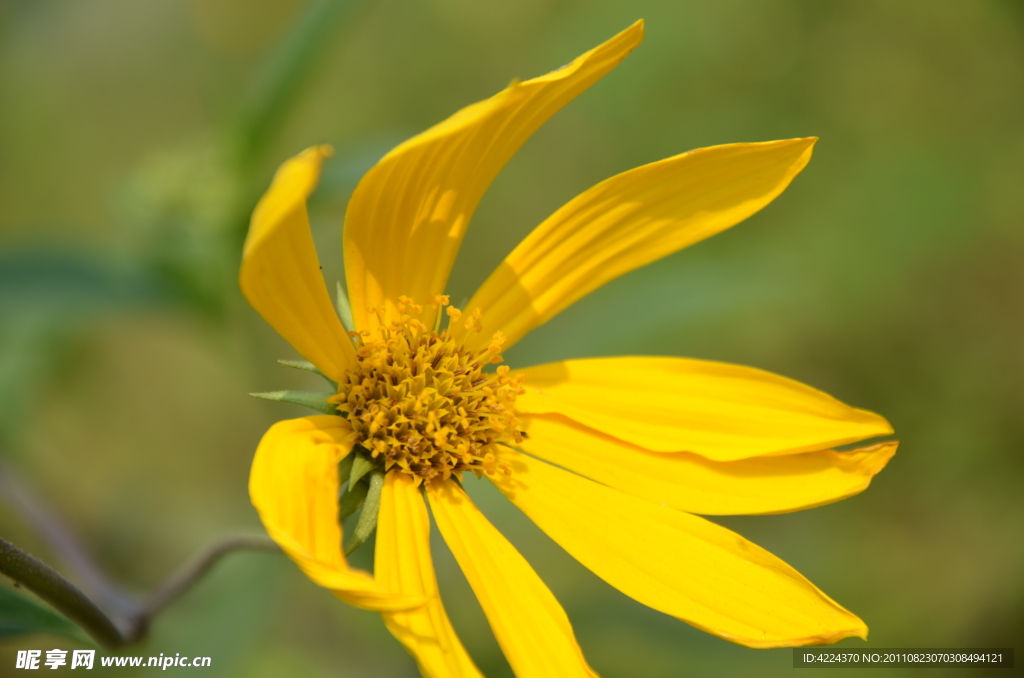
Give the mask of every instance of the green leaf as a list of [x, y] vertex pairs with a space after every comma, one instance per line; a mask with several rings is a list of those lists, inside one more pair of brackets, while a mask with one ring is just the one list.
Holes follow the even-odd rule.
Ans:
[[0, 255], [0, 316], [6, 324], [15, 319], [37, 322], [42, 318], [63, 327], [74, 321], [114, 311], [164, 304], [169, 300], [168, 290], [162, 281], [145, 268], [127, 261], [86, 251], [66, 250], [26, 249]]
[[356, 139], [335, 148], [335, 153], [324, 166], [316, 191], [310, 198], [311, 205], [323, 200], [345, 203], [364, 175], [373, 167], [390, 151], [408, 138], [408, 130], [395, 129], [386, 131], [367, 137], [361, 135]]
[[14, 454], [22, 448], [20, 441], [33, 406], [37, 405], [44, 395], [44, 385], [57, 373], [57, 366], [66, 359], [67, 341], [59, 330], [54, 329], [43, 323], [17, 322], [6, 323], [0, 318], [0, 398], [0, 454]]
[[337, 415], [338, 411], [335, 405], [326, 401], [330, 397], [337, 395], [333, 392], [319, 392], [284, 390], [271, 392], [250, 393], [251, 396], [267, 400], [291, 403], [313, 409], [324, 414]]
[[247, 164], [257, 157], [280, 125], [321, 53], [330, 44], [333, 33], [342, 20], [359, 4], [358, 0], [314, 0], [298, 18], [286, 36], [273, 51], [243, 102], [234, 130], [240, 159]]
[[44, 384], [59, 372], [76, 332], [94, 321], [119, 313], [169, 304], [173, 299], [167, 286], [155, 273], [124, 259], [91, 252], [87, 249], [54, 249], [27, 247], [0, 253], [0, 445], [5, 449], [16, 448], [29, 411], [39, 398]]
[[328, 377], [311, 362], [298, 360], [284, 360], [282, 359], [277, 361], [279, 364], [293, 368], [314, 373], [322, 377], [331, 384], [333, 388], [337, 389], [337, 383]]
[[0, 587], [0, 639], [39, 633], [65, 636], [81, 641], [90, 642], [77, 626], [66, 618], [32, 599], [6, 587]]

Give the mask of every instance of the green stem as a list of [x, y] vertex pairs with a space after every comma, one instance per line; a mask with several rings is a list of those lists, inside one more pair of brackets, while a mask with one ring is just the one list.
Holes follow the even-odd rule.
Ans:
[[143, 607], [145, 619], [150, 619], [199, 581], [222, 557], [233, 551], [240, 550], [255, 550], [273, 553], [280, 553], [280, 549], [274, 541], [266, 537], [256, 536], [238, 535], [224, 538], [210, 544], [207, 548], [181, 567], [160, 587], [146, 598]]
[[317, 58], [325, 47], [338, 23], [358, 4], [358, 0], [313, 0], [272, 54], [243, 102], [234, 128], [236, 136], [236, 151], [243, 166], [248, 166], [258, 155], [284, 118]]
[[130, 618], [138, 612], [138, 604], [130, 596], [109, 580], [69, 528], [39, 496], [29, 481], [2, 459], [4, 450], [0, 450], [0, 498], [25, 520], [34, 533], [39, 537], [48, 551], [56, 557], [61, 570], [69, 572], [81, 587], [83, 593], [109, 614], [117, 618]]
[[34, 593], [78, 625], [103, 646], [112, 649], [125, 644], [126, 637], [88, 597], [49, 566], [5, 540], [0, 539], [0, 572]]
[[108, 650], [137, 642], [146, 636], [151, 619], [195, 584], [226, 554], [238, 550], [256, 550], [279, 553], [279, 547], [269, 538], [258, 536], [230, 536], [213, 543], [174, 574], [118, 625], [81, 591], [46, 564], [0, 537], [0, 572], [34, 593], [79, 626], [91, 637]]

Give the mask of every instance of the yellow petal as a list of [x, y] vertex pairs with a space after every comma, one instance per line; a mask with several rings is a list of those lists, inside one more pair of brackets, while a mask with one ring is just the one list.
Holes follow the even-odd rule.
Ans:
[[468, 222], [488, 185], [521, 144], [554, 113], [616, 66], [643, 38], [643, 23], [638, 23], [556, 71], [509, 87], [493, 97], [463, 109], [446, 120], [395, 148], [364, 176], [350, 200], [345, 220], [344, 253], [349, 296], [356, 326], [365, 330], [377, 325], [368, 309], [384, 306], [390, 315], [400, 294], [410, 296], [422, 303], [442, 293]]
[[522, 556], [480, 512], [461, 488], [454, 482], [429, 484], [427, 493], [437, 525], [479, 600], [497, 639], [517, 678], [569, 678], [579, 676], [597, 676], [587, 664], [576, 641], [569, 621], [557, 600]]
[[738, 644], [761, 648], [831, 643], [850, 636], [866, 638], [867, 628], [861, 620], [835, 603], [786, 563], [742, 537], [703, 518], [634, 497], [510, 450], [502, 460], [512, 464], [512, 476], [492, 476], [492, 481], [549, 536], [602, 579], [639, 602]]
[[345, 601], [366, 609], [381, 610], [409, 609], [423, 604], [422, 596], [395, 594], [384, 588], [367, 573], [348, 566], [341, 549], [342, 532], [338, 520], [338, 462], [350, 452], [354, 436], [346, 420], [335, 416], [320, 415], [278, 422], [267, 431], [257, 448], [249, 480], [250, 497], [268, 533], [314, 582], [331, 590]]
[[763, 208], [782, 192], [809, 161], [815, 138], [727, 145], [695, 150], [622, 173], [597, 185], [567, 203], [533, 231], [489, 277], [467, 305], [483, 311], [483, 332], [470, 337], [472, 346], [485, 345], [495, 331], [502, 330], [506, 336], [506, 348], [580, 298], [617, 277], [735, 225]]
[[558, 415], [539, 415], [520, 418], [520, 423], [529, 436], [518, 446], [529, 453], [639, 498], [694, 513], [712, 515], [780, 513], [815, 507], [840, 500], [863, 491], [895, 453], [898, 443], [888, 442], [846, 452], [824, 451], [774, 456], [763, 456], [727, 462], [712, 461], [690, 453], [667, 453], [651, 452], [590, 429]]
[[277, 172], [271, 186], [258, 203], [253, 215], [244, 248], [239, 280], [242, 291], [255, 310], [304, 357], [313, 363], [332, 380], [341, 381], [347, 366], [355, 361], [352, 345], [333, 307], [321, 274], [319, 262], [310, 230], [305, 201], [317, 184], [323, 159], [331, 153], [329, 147], [319, 146], [308, 149], [284, 163]]
[[426, 678], [478, 678], [482, 676], [464, 649], [449, 621], [440, 599], [430, 552], [429, 517], [418, 488], [409, 476], [401, 473], [390, 473], [386, 476], [378, 519], [375, 552], [375, 577], [384, 589], [426, 599], [427, 603], [416, 611], [387, 613], [382, 616], [388, 628], [416, 659], [421, 674]]
[[656, 452], [691, 452], [716, 461], [729, 461], [766, 454], [791, 454], [819, 450], [893, 433], [888, 421], [874, 413], [852, 408], [822, 392], [795, 381], [754, 368], [716, 362], [667, 357], [622, 357], [564, 361], [526, 369], [525, 394], [517, 397], [516, 409], [525, 414], [561, 414], [596, 430]]

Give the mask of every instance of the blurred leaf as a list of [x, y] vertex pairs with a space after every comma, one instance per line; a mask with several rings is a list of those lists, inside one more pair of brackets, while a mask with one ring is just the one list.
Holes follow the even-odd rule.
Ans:
[[241, 108], [235, 131], [241, 161], [246, 164], [255, 157], [283, 119], [315, 61], [320, 55], [337, 25], [358, 4], [358, 0], [313, 0], [269, 58], [261, 74], [256, 80]]
[[32, 599], [6, 587], [0, 587], [0, 639], [38, 633], [44, 633], [69, 637], [84, 642], [89, 642], [76, 625], [61, 615], [38, 603]]
[[34, 249], [0, 254], [0, 314], [6, 330], [15, 321], [49, 321], [60, 325], [104, 312], [157, 304], [166, 300], [167, 294], [161, 281], [146, 269], [112, 257], [67, 250]]
[[54, 336], [54, 332], [41, 323], [5, 323], [0, 334], [0, 447], [0, 451], [5, 453], [18, 448], [14, 441], [17, 433], [27, 420], [31, 404], [38, 394], [43, 377], [48, 376], [55, 357], [61, 350], [63, 342]]
[[31, 249], [0, 254], [0, 442], [13, 449], [12, 439], [26, 420], [26, 416], [43, 380], [51, 375], [54, 364], [67, 346], [68, 332], [81, 323], [110, 313], [164, 304], [170, 298], [162, 281], [149, 271], [121, 260], [89, 253], [60, 250]]
[[310, 201], [312, 205], [324, 200], [334, 200], [343, 201], [347, 199], [365, 173], [375, 165], [384, 155], [417, 132], [412, 129], [403, 134], [400, 130], [393, 130], [386, 133], [376, 134], [370, 138], [364, 138], [336, 149], [335, 155], [326, 162], [317, 188]]

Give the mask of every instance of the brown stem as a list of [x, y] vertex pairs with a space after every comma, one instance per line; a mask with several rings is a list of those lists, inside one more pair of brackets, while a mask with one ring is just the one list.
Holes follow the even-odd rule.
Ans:
[[98, 602], [100, 606], [120, 616], [129, 617], [138, 612], [138, 604], [125, 592], [109, 581], [65, 523], [40, 499], [37, 492], [15, 469], [0, 458], [0, 495], [14, 511], [24, 518], [33, 532], [43, 541], [49, 552], [56, 556], [62, 569], [71, 573], [90, 597]]
[[141, 603], [131, 600], [133, 611], [127, 615], [114, 615], [106, 613], [82, 592], [52, 568], [16, 546], [0, 538], [0, 572], [34, 593], [77, 624], [102, 646], [111, 649], [135, 643], [145, 637], [151, 620], [168, 605], [198, 582], [224, 555], [236, 550], [254, 550], [279, 553], [279, 547], [267, 537], [238, 535], [224, 538], [214, 542], [183, 566]]
[[78, 625], [103, 646], [113, 648], [124, 644], [123, 634], [98, 607], [76, 587], [47, 565], [0, 537], [0, 571], [19, 584], [32, 591]]
[[144, 614], [147, 619], [152, 618], [201, 579], [222, 557], [233, 551], [240, 550], [252, 550], [273, 553], [280, 553], [280, 549], [274, 541], [266, 537], [245, 535], [236, 535], [220, 539], [208, 545], [206, 549], [199, 553], [182, 566], [159, 587], [145, 598], [142, 604]]

